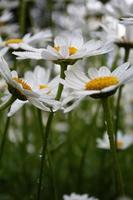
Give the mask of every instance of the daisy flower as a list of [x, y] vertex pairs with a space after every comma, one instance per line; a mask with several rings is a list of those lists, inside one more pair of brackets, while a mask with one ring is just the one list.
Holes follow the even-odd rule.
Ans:
[[40, 56], [42, 60], [43, 59], [55, 62], [57, 64], [64, 62], [70, 65], [75, 63], [78, 60], [83, 58], [106, 53], [110, 51], [111, 50], [111, 46], [110, 43], [107, 43], [100, 41], [91, 40], [86, 43], [84, 43], [82, 35], [78, 33], [74, 33], [72, 34], [63, 34], [59, 36], [56, 37], [54, 41], [54, 45], [53, 46], [49, 46], [45, 49], [37, 50], [37, 48], [35, 52], [14, 52], [14, 54], [22, 58], [23, 59], [29, 58], [40, 59]]
[[73, 193], [72, 194], [68, 196], [69, 195], [64, 195], [63, 198], [65, 200], [99, 200], [93, 197], [88, 197], [88, 195], [86, 194], [81, 195]]
[[133, 25], [133, 16], [131, 17], [124, 17], [120, 19], [120, 23], [126, 25]]
[[96, 32], [96, 35], [99, 36], [100, 39], [106, 38], [107, 41], [113, 41], [111, 42], [119, 41], [123, 41], [124, 38], [126, 38], [126, 30], [125, 26], [119, 23], [119, 20], [112, 18], [114, 17], [107, 16], [103, 18], [102, 23], [99, 24], [99, 26], [104, 30], [102, 31]]
[[[118, 130], [116, 145], [117, 143], [117, 149], [122, 150], [126, 149], [132, 145], [133, 143], [133, 135], [131, 134], [123, 134], [119, 131]], [[107, 133], [104, 134], [102, 139], [100, 138], [99, 137], [96, 141], [97, 145], [98, 148], [105, 149], [110, 149], [110, 144], [109, 139]]]
[[112, 16], [118, 19], [125, 16], [130, 15], [132, 12], [132, 7], [133, 3], [132, 0], [122, 0], [124, 1], [118, 0], [111, 0], [110, 2], [106, 4], [105, 9], [107, 12], [107, 14]]
[[24, 79], [18, 77], [18, 75], [16, 71], [10, 71], [10, 70], [7, 63], [6, 62], [3, 58], [0, 58], [0, 73], [3, 78], [4, 78], [8, 85], [8, 89], [10, 93], [14, 96], [14, 98], [18, 99], [22, 101], [28, 101], [32, 104], [38, 108], [43, 110], [46, 111], [51, 111], [51, 108], [52, 106], [55, 111], [59, 105], [59, 102], [55, 101], [49, 97], [50, 96], [44, 94], [42, 95], [38, 92], [33, 90], [35, 89], [27, 83]]
[[0, 17], [0, 26], [4, 25], [4, 24], [13, 18], [13, 16], [11, 12], [5, 10]]
[[[50, 80], [50, 74], [51, 70], [50, 69], [46, 70], [43, 68], [39, 66], [36, 66], [33, 72], [31, 71], [26, 72], [24, 78], [24, 79], [29, 86], [30, 84], [30, 86], [34, 91], [42, 96], [44, 95], [48, 97], [48, 101], [49, 101], [53, 98], [54, 99], [56, 95], [57, 90], [59, 82], [59, 76], [56, 76], [54, 79]], [[10, 117], [16, 113], [24, 104], [29, 103], [28, 101], [24, 101], [17, 99], [11, 106], [10, 110], [8, 114], [8, 117]]]
[[13, 1], [5, 0], [1, 0], [0, 3], [0, 9], [12, 9], [18, 7], [19, 3], [19, 2], [15, 0]]
[[100, 97], [105, 96], [113, 92], [121, 85], [133, 78], [133, 67], [130, 67], [130, 65], [128, 62], [119, 66], [112, 72], [111, 73], [110, 69], [104, 66], [102, 67], [98, 70], [95, 68], [90, 68], [88, 71], [88, 76], [87, 76], [82, 72], [75, 69], [76, 70], [70, 70], [65, 72], [66, 76], [65, 81], [65, 85], [70, 88], [74, 89], [74, 93], [78, 95], [82, 95], [84, 96], [89, 95], [93, 97]]
[[90, 68], [88, 71], [88, 76], [84, 73], [78, 70], [74, 69], [69, 70], [65, 72], [66, 76], [65, 81], [62, 80], [62, 83], [66, 86], [64, 87], [73, 89], [73, 91], [67, 98], [63, 100], [62, 104], [64, 107], [66, 103], [69, 103], [69, 101], [76, 101], [81, 99], [85, 97], [86, 96], [90, 96], [94, 98], [101, 98], [109, 96], [115, 93], [115, 92], [120, 86], [133, 79], [133, 69], [132, 65], [131, 68], [128, 62], [118, 66], [112, 73], [109, 68], [103, 66], [98, 70], [95, 68]]
[[14, 38], [8, 39], [4, 41], [3, 42], [1, 38], [0, 45], [2, 47], [4, 47], [4, 51], [3, 48], [0, 52], [1, 54], [1, 51], [7, 52], [10, 48], [15, 50], [20, 48], [24, 50], [34, 51], [36, 49], [33, 47], [29, 45], [33, 44], [38, 41], [49, 41], [51, 38], [51, 32], [48, 30], [44, 31], [42, 31], [33, 35], [29, 34], [31, 33], [26, 34], [23, 38]]

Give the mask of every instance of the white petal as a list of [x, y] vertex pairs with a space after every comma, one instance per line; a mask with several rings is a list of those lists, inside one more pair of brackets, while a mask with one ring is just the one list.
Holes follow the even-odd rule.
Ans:
[[57, 53], [56, 55], [47, 50], [43, 50], [41, 54], [42, 58], [48, 60], [52, 61], [57, 60], [59, 56], [58, 55]]
[[104, 67], [104, 66], [100, 68], [98, 72], [100, 78], [101, 77], [106, 76], [110, 76], [111, 74], [110, 70], [106, 67]]
[[17, 59], [36, 59], [37, 60], [42, 59], [41, 53], [37, 52], [27, 52], [29, 51], [23, 52], [15, 52], [14, 50], [13, 54], [20, 57], [17, 57]]
[[47, 107], [41, 102], [40, 101], [38, 98], [28, 98], [28, 101], [36, 107], [40, 109], [45, 111], [50, 112], [50, 109]]
[[11, 106], [10, 110], [7, 115], [9, 117], [13, 116], [18, 110], [20, 110], [23, 105], [29, 101], [24, 101], [16, 100]]
[[11, 78], [12, 79], [10, 70], [7, 63], [6, 62], [3, 57], [0, 57], [0, 72], [1, 74], [7, 82], [10, 82]]
[[118, 77], [122, 75], [120, 74], [123, 74], [128, 68], [130, 64], [128, 63], [130, 62], [127, 62], [117, 67], [112, 73], [112, 75], [118, 76]]
[[54, 45], [57, 47], [64, 46], [68, 45], [66, 38], [63, 36], [57, 36], [54, 41]]
[[69, 57], [69, 50], [67, 46], [61, 46], [60, 49], [59, 53], [61, 56], [61, 57], [65, 59]]
[[88, 73], [90, 78], [93, 79], [98, 78], [98, 70], [95, 68], [89, 68]]

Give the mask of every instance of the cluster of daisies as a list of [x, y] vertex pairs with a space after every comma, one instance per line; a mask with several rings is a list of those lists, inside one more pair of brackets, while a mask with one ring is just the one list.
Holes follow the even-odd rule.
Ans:
[[[121, 64], [113, 69], [109, 66], [99, 66], [91, 68], [86, 64], [88, 68], [87, 70], [82, 67], [79, 68], [75, 65], [82, 60], [94, 56], [96, 56], [108, 53], [107, 58], [109, 61], [116, 49], [112, 44], [116, 44], [118, 47], [126, 45], [132, 44], [132, 27], [133, 23], [132, 10], [132, 3], [129, 3], [125, 0], [123, 2], [112, 0], [104, 7], [100, 1], [92, 0], [93, 5], [88, 2], [85, 9], [80, 4], [80, 10], [82, 7], [82, 11], [79, 15], [79, 5], [74, 4], [70, 4], [67, 9], [68, 14], [68, 18], [63, 16], [59, 17], [56, 23], [62, 25], [62, 28], [67, 30], [72, 28], [82, 27], [82, 32], [79, 29], [75, 31], [65, 31], [57, 36], [52, 40], [53, 35], [50, 30], [38, 30], [33, 33], [35, 34], [27, 33], [22, 37], [18, 34], [18, 25], [14, 23], [9, 24], [13, 17], [12, 13], [8, 10], [4, 10], [0, 17], [0, 76], [1, 74], [0, 87], [1, 91], [4, 90], [0, 109], [12, 102], [9, 110], [7, 116], [11, 117], [22, 108], [23, 105], [27, 104], [31, 104], [41, 110], [47, 112], [55, 112], [59, 110], [62, 112], [66, 113], [70, 112], [79, 106], [80, 102], [85, 98], [89, 97], [95, 99], [102, 99], [114, 95], [118, 88], [128, 83], [133, 81], [133, 66], [128, 62]], [[133, 144], [133, 136], [130, 134], [124, 134], [118, 131], [116, 145], [118, 150], [124, 150]], [[19, 62], [28, 59], [33, 61], [31, 63], [35, 69], [26, 71], [23, 75], [19, 75]], [[102, 138], [97, 138], [96, 143], [97, 147], [103, 149], [110, 149], [109, 139], [108, 138], [107, 133], [105, 133]], [[97, 200], [93, 197], [89, 197], [87, 194], [80, 195], [73, 193], [69, 196], [64, 194], [64, 200]], [[48, 68], [38, 65], [34, 65], [34, 61], [38, 62], [45, 61], [59, 67], [61, 73], [61, 77], [58, 71], [54, 77], [53, 75], [53, 66]], [[86, 33], [87, 33], [92, 24], [96, 24], [92, 31], [91, 36], [93, 35], [93, 40], [85, 41], [82, 34], [85, 29]], [[87, 25], [85, 20], [89, 10], [90, 15], [100, 15], [99, 21], [96, 20]], [[60, 100], [56, 99], [60, 84], [63, 86], [63, 91]], [[14, 4], [9, 5], [14, 8], [18, 6], [18, 2], [14, 0]], [[9, 59], [14, 57], [15, 66], [7, 63], [14, 63]], [[9, 4], [2, 1], [0, 5], [8, 6]], [[4, 36], [8, 34], [8, 38]]]
[[[40, 109], [44, 111], [50, 112], [54, 112], [58, 110], [62, 110], [66, 113], [71, 111], [79, 105], [80, 101], [86, 97], [89, 96], [93, 98], [104, 98], [108, 96], [113, 95], [120, 86], [124, 84], [133, 80], [133, 67], [127, 62], [117, 67], [112, 71], [107, 67], [103, 66], [98, 69], [94, 68], [88, 68], [88, 75], [82, 70], [77, 69], [74, 65], [77, 61], [82, 59], [86, 57], [95, 56], [101, 54], [107, 53], [112, 50], [112, 44], [107, 42], [92, 40], [84, 43], [83, 37], [80, 33], [74, 32], [68, 34], [64, 33], [56, 37], [52, 46], [48, 45], [47, 48], [37, 48], [31, 45], [30, 42], [34, 42], [37, 40], [42, 40], [42, 36], [43, 34], [43, 39], [47, 41], [50, 40], [51, 33], [47, 32], [41, 32], [32, 36], [30, 34], [26, 34], [22, 39], [18, 38], [9, 39], [2, 43], [5, 45], [1, 50], [2, 53], [0, 59], [0, 71], [1, 75], [5, 80], [8, 87], [6, 94], [7, 98], [6, 97], [7, 103], [13, 96], [14, 100], [11, 106], [10, 110], [8, 113], [8, 117], [10, 117], [18, 111], [24, 104], [29, 103]], [[47, 69], [37, 65], [33, 71], [26, 71], [23, 78], [18, 75], [17, 71], [11, 70], [9, 66], [4, 58], [6, 56], [8, 49], [13, 49], [13, 53], [18, 56], [17, 59], [43, 59], [58, 64], [62, 68], [65, 64], [65, 80], [57, 74], [52, 80], [51, 78], [51, 68]], [[60, 84], [64, 85], [64, 89], [60, 101], [56, 100], [57, 91]], [[18, 48], [24, 51], [14, 51]]]

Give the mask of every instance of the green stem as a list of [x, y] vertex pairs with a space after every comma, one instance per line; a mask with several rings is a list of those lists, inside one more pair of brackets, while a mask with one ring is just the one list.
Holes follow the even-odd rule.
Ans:
[[0, 162], [1, 162], [3, 154], [5, 144], [6, 140], [6, 138], [8, 131], [10, 122], [10, 118], [8, 117], [7, 116], [6, 123], [3, 135], [1, 144], [0, 149]]
[[[45, 130], [45, 135], [43, 132], [43, 128], [40, 130], [42, 130], [43, 140], [43, 146], [41, 154], [41, 162], [40, 167], [39, 180], [38, 187], [37, 196], [37, 200], [40, 200], [41, 196], [42, 179], [43, 177], [44, 163], [45, 157], [47, 146], [48, 137], [50, 132], [53, 119], [54, 115], [54, 112], [50, 112], [47, 122]], [[63, 86], [60, 82], [59, 84], [56, 97], [55, 100], [60, 100], [63, 89]], [[66, 64], [62, 64], [61, 67], [60, 78], [64, 79], [65, 77], [65, 73], [64, 73], [67, 68], [67, 65]], [[43, 126], [42, 124], [41, 126]], [[56, 200], [56, 197], [55, 198]]]
[[38, 119], [40, 131], [40, 133], [43, 140], [44, 135], [42, 129], [43, 131], [43, 126], [42, 117], [42, 113], [40, 109], [37, 109]]
[[116, 147], [114, 138], [115, 134], [114, 136], [114, 130], [112, 121], [111, 108], [109, 103], [109, 99], [107, 98], [103, 98], [105, 99], [102, 99], [103, 108], [104, 112], [105, 122], [107, 130], [108, 136], [109, 137], [111, 153], [112, 153], [113, 163], [115, 175], [116, 181], [117, 193], [119, 196], [123, 196], [124, 194], [124, 186], [122, 177], [120, 168], [118, 160], [117, 155]]
[[51, 180], [53, 189], [53, 195], [55, 200], [58, 200], [57, 195], [56, 182], [54, 168], [53, 162], [51, 156], [51, 152], [47, 152], [48, 158], [49, 167], [51, 176]]
[[26, 12], [26, 0], [19, 0], [20, 2], [20, 7], [19, 5], [20, 9], [19, 21], [20, 27], [20, 34], [23, 35], [25, 34], [25, 26]]
[[[122, 94], [122, 90], [123, 86], [120, 86], [118, 93], [116, 105], [115, 121], [115, 142], [117, 142], [117, 134], [119, 125], [120, 111], [120, 103]], [[129, 57], [130, 51], [130, 49], [129, 48], [125, 48], [125, 51], [124, 62], [127, 62]]]
[[13, 97], [15, 96], [12, 96], [7, 100], [8, 101], [0, 106], [0, 111], [2, 111], [9, 107], [9, 106], [17, 99]]

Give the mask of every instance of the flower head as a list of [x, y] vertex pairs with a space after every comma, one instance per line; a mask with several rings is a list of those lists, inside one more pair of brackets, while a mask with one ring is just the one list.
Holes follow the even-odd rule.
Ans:
[[[38, 41], [47, 41], [51, 39], [51, 32], [47, 30], [46, 31], [42, 31], [33, 35], [29, 34], [30, 33], [26, 34], [23, 38], [11, 38], [4, 41], [3, 42], [1, 38], [0, 46], [5, 48], [6, 49], [5, 53], [6, 52], [11, 48], [11, 49], [15, 49], [15, 50], [20, 48], [24, 50], [31, 51], [35, 51], [35, 48], [30, 45], [33, 44], [37, 42]], [[0, 50], [3, 51], [3, 50], [4, 49]]]
[[[40, 95], [42, 100], [43, 100], [44, 97], [44, 101], [51, 105], [55, 102], [54, 101], [53, 99], [55, 98], [59, 82], [59, 76], [56, 76], [54, 79], [50, 80], [50, 74], [51, 70], [46, 70], [42, 67], [38, 66], [36, 66], [34, 70], [35, 71], [27, 71], [24, 76], [24, 81], [21, 79], [18, 80], [20, 81], [18, 82], [23, 83], [24, 87], [30, 90], [32, 89], [32, 90]], [[16, 113], [25, 103], [28, 103], [28, 101], [22, 101], [21, 99], [17, 99], [11, 106], [10, 110], [8, 114], [9, 117]]]
[[[133, 135], [131, 134], [123, 134], [119, 131], [118, 130], [116, 145], [117, 145], [117, 149], [122, 150], [126, 149], [133, 144]], [[107, 133], [104, 134], [102, 139], [100, 138], [99, 137], [96, 141], [97, 143], [97, 147], [103, 149], [110, 149], [110, 145]]]
[[66, 77], [64, 83], [65, 87], [73, 89], [73, 91], [65, 100], [64, 98], [63, 106], [66, 102], [68, 103], [70, 98], [71, 102], [73, 98], [74, 102], [83, 98], [88, 95], [94, 98], [103, 98], [111, 95], [114, 94], [118, 87], [119, 87], [125, 83], [132, 80], [133, 78], [133, 69], [132, 65], [131, 68], [128, 62], [123, 64], [118, 67], [112, 72], [106, 67], [102, 67], [98, 70], [94, 68], [90, 68], [88, 72], [88, 76], [84, 73], [75, 69], [69, 70], [64, 73], [66, 73]]
[[99, 200], [93, 197], [88, 197], [88, 195], [86, 194], [81, 195], [73, 193], [72, 194], [68, 196], [69, 195], [64, 195], [63, 198], [65, 200]]
[[17, 72], [15, 71], [10, 71], [10, 70], [6, 62], [3, 58], [0, 58], [0, 73], [7, 83], [8, 84], [8, 88], [11, 94], [17, 99], [25, 102], [28, 101], [35, 106], [41, 109], [46, 111], [50, 111], [52, 107], [56, 109], [59, 105], [59, 103], [50, 98], [48, 95], [43, 94], [41, 95], [38, 91], [34, 90], [34, 89], [31, 85], [27, 83], [25, 79], [19, 78]]
[[110, 43], [107, 43], [100, 41], [91, 40], [86, 43], [84, 43], [82, 35], [78, 33], [75, 33], [71, 34], [63, 34], [59, 36], [56, 37], [54, 41], [54, 45], [53, 46], [49, 46], [45, 49], [37, 49], [33, 52], [28, 52], [30, 53], [24, 52], [14, 52], [15, 55], [19, 56], [23, 59], [29, 58], [40, 59], [40, 56], [43, 59], [52, 61], [58, 64], [64, 62], [71, 65], [72, 64], [73, 64], [78, 60], [83, 58], [84, 57], [88, 57], [92, 56], [106, 53], [111, 50], [112, 50], [111, 45]]

